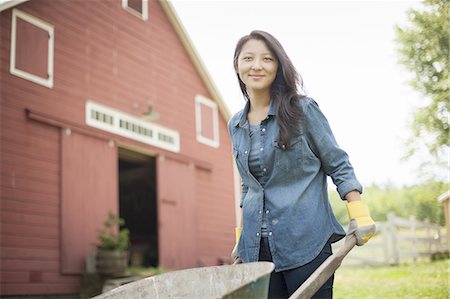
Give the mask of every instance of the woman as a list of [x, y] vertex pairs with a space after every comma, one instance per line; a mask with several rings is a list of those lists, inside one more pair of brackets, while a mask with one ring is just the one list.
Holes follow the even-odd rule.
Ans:
[[[237, 242], [232, 257], [241, 262], [271, 261], [276, 265], [270, 279], [269, 298], [288, 298], [331, 253], [331, 244], [345, 237], [345, 232], [334, 216], [327, 196], [327, 176], [331, 177], [342, 199], [348, 202], [347, 207], [351, 221], [350, 230], [356, 234], [358, 245], [363, 245], [374, 233], [375, 227], [367, 208], [361, 200], [362, 186], [357, 180], [347, 155], [337, 144], [327, 121], [315, 101], [299, 93], [297, 86], [302, 89], [301, 79], [283, 48], [276, 38], [264, 31], [254, 31], [238, 40], [234, 57], [234, 66], [242, 93], [247, 100], [245, 108], [233, 116], [228, 125], [233, 147], [233, 152], [242, 181], [242, 194], [240, 204], [242, 211], [242, 224], [237, 230]], [[315, 294], [314, 298], [332, 298], [333, 277]]]

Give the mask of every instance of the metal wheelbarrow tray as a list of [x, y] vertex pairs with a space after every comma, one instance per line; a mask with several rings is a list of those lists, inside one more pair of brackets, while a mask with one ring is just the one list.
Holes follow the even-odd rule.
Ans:
[[[176, 298], [222, 298], [226, 299], [237, 298], [245, 298], [252, 299], [267, 298], [270, 275], [274, 268], [274, 264], [269, 262], [255, 262], [242, 264], [189, 269], [171, 272], [147, 278], [121, 286], [108, 292], [93, 298], [94, 299], [125, 299]], [[288, 299], [308, 299], [312, 297], [337, 269], [341, 264], [343, 259], [356, 244], [356, 237], [350, 234], [340, 250], [326, 259], [298, 289]]]
[[95, 299], [139, 299], [162, 298], [224, 298], [228, 299], [235, 298], [267, 298], [270, 275], [274, 268], [273, 263], [267, 262], [257, 262], [235, 265], [217, 266], [189, 269], [170, 272], [146, 278], [121, 286], [108, 292], [95, 297]]

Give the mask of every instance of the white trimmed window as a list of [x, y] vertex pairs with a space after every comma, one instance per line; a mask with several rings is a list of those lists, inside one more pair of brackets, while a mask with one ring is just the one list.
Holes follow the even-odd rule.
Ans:
[[11, 37], [10, 62], [10, 73], [19, 77], [50, 88], [53, 88], [54, 40], [54, 26], [43, 21], [35, 17], [17, 9], [13, 9], [12, 14]]
[[214, 147], [219, 147], [219, 133], [218, 112], [218, 108], [217, 104], [213, 101], [202, 96], [198, 95], [195, 98], [195, 105], [196, 127], [196, 137], [197, 141], [208, 145]]
[[145, 21], [148, 20], [148, 0], [122, 0], [122, 8], [123, 8], [130, 13], [139, 18]]

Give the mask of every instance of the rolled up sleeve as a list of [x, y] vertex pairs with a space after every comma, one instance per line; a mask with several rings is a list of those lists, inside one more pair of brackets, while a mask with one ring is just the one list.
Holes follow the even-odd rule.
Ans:
[[303, 100], [303, 107], [307, 138], [313, 151], [317, 155], [321, 162], [323, 171], [332, 178], [333, 182], [336, 186], [341, 199], [345, 199], [346, 194], [355, 190], [362, 194], [363, 188], [357, 179], [353, 168], [349, 160], [347, 153], [338, 146], [327, 119], [321, 111], [318, 105], [314, 100], [308, 98]]

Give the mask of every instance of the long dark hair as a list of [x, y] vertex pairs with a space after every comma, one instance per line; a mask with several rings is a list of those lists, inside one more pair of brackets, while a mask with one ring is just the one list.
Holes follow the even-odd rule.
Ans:
[[240, 88], [245, 98], [249, 101], [249, 96], [244, 83], [240, 78], [238, 72], [238, 57], [245, 43], [251, 39], [263, 41], [277, 60], [279, 65], [275, 79], [271, 86], [270, 93], [271, 99], [274, 103], [280, 132], [278, 138], [278, 143], [286, 148], [290, 147], [291, 136], [300, 135], [300, 128], [299, 124], [302, 114], [300, 107], [299, 100], [301, 96], [299, 89], [304, 94], [303, 85], [303, 80], [296, 70], [293, 64], [278, 40], [269, 33], [260, 30], [256, 30], [247, 35], [242, 37], [237, 43], [234, 55], [234, 67], [239, 83]]

